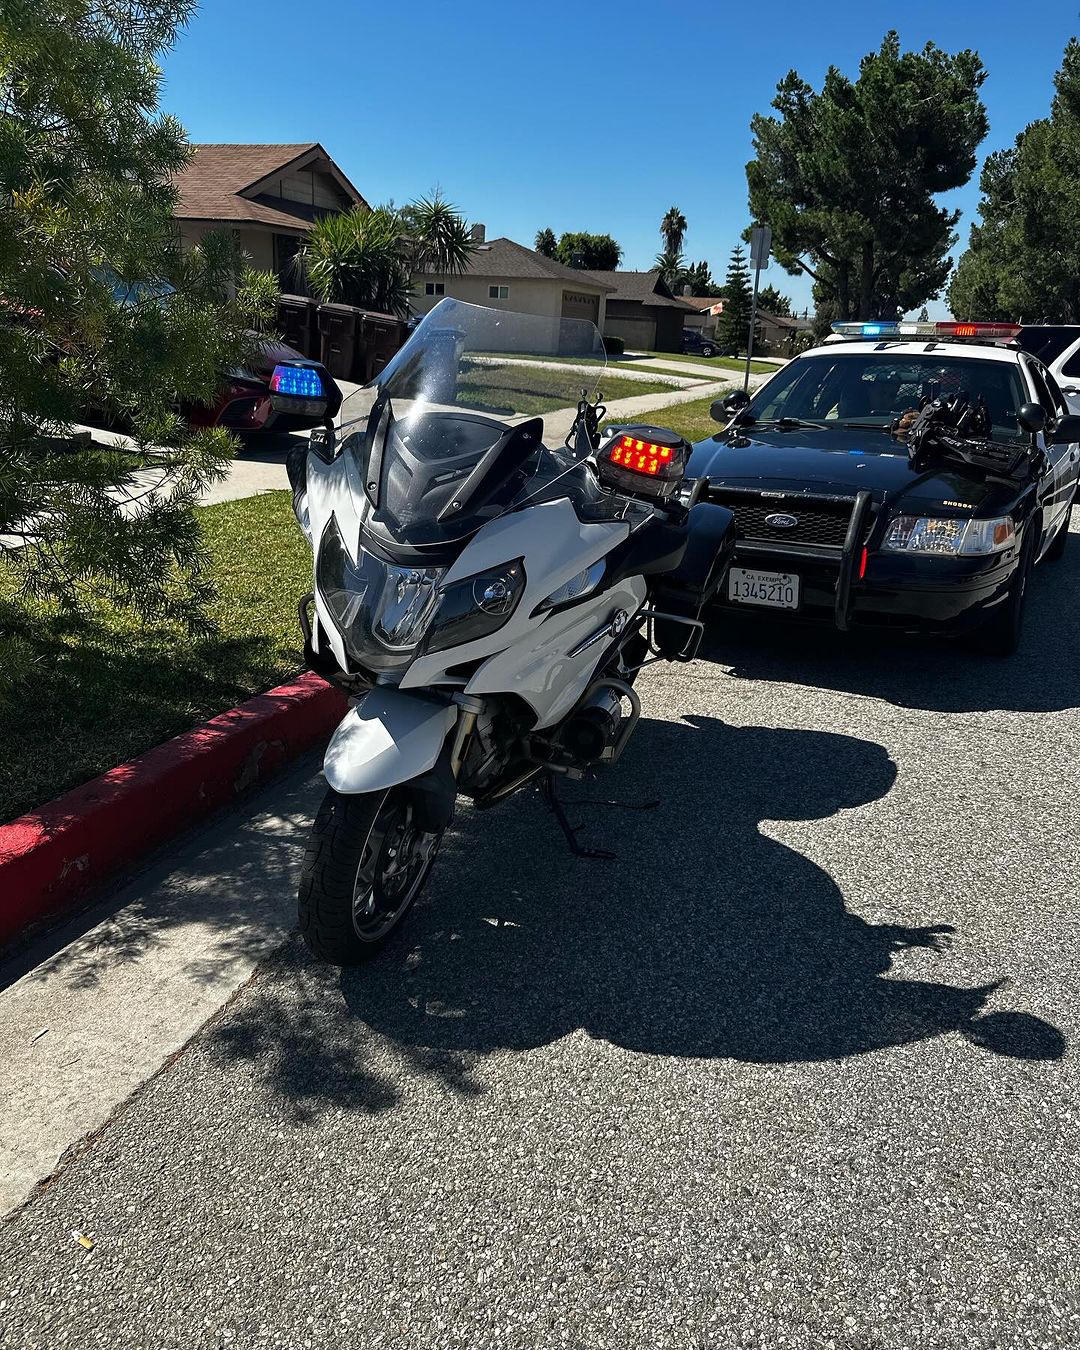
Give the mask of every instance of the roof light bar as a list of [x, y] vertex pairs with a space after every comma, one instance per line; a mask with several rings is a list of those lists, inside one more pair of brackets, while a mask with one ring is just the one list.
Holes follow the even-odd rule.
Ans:
[[1013, 341], [1021, 331], [1021, 325], [995, 322], [960, 322], [956, 321], [926, 322], [895, 320], [878, 320], [866, 322], [833, 322], [832, 331], [841, 336], [853, 338], [913, 338], [945, 340], [952, 339], [979, 339], [1003, 342]]

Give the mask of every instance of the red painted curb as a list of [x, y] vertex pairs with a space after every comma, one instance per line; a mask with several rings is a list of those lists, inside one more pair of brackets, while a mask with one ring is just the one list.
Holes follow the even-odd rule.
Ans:
[[22, 935], [26, 928], [69, 908], [118, 869], [130, 865], [165, 840], [263, 780], [331, 731], [347, 710], [345, 695], [310, 672], [244, 703], [102, 775], [6, 825], [0, 825], [0, 947]]

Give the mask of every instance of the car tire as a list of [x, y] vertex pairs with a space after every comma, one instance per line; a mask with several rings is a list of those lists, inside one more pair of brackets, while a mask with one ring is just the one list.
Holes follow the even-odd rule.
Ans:
[[1068, 543], [1069, 535], [1069, 528], [1073, 505], [1071, 501], [1063, 521], [1053, 541], [1045, 553], [1045, 560], [1052, 563], [1056, 563], [1064, 557]]
[[990, 618], [981, 624], [971, 635], [971, 647], [980, 654], [1001, 658], [1012, 656], [1018, 648], [1021, 639], [1028, 587], [1041, 532], [1036, 519], [1028, 523], [1022, 546], [1021, 558], [1006, 600], [998, 606]]
[[401, 925], [430, 873], [444, 830], [424, 833], [415, 823], [412, 795], [407, 784], [384, 791], [351, 795], [329, 789], [317, 815], [302, 868], [298, 896], [298, 926], [308, 948], [317, 959], [341, 966], [357, 965], [376, 955]]
[[702, 355], [707, 358], [713, 358], [716, 354], [716, 348], [709, 346], [702, 349]]

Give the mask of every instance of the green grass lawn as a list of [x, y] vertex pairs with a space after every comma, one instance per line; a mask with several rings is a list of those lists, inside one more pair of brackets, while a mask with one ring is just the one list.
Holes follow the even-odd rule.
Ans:
[[715, 397], [722, 397], [722, 392], [707, 398], [652, 409], [645, 416], [649, 424], [671, 429], [686, 437], [692, 443], [715, 434], [720, 430], [720, 425], [711, 418], [709, 410]]
[[[79, 619], [66, 616], [47, 604], [33, 602], [27, 623], [17, 630], [30, 657], [29, 674], [4, 691], [0, 711], [0, 739], [6, 750], [0, 765], [0, 820], [5, 821], [294, 675], [302, 666], [296, 608], [298, 597], [311, 588], [311, 553], [292, 515], [290, 493], [283, 491], [202, 508], [197, 511], [211, 552], [219, 596], [210, 613], [220, 629], [215, 637], [194, 639], [174, 626], [145, 627], [133, 616], [101, 604]], [[0, 600], [11, 599], [13, 577], [0, 569]]]
[[[461, 374], [457, 387], [457, 402], [459, 406], [485, 410], [494, 416], [519, 415], [541, 415], [573, 405], [580, 396], [580, 389], [593, 383], [590, 375], [580, 374], [580, 383], [576, 383], [572, 373], [537, 365], [509, 364], [470, 361], [466, 358], [461, 364]], [[621, 378], [598, 368], [600, 388], [606, 402], [621, 398], [670, 392], [674, 386], [662, 381], [646, 381]]]

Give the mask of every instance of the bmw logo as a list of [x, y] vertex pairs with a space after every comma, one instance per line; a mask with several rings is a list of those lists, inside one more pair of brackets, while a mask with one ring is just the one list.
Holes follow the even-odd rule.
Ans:
[[772, 528], [785, 530], [795, 528], [799, 523], [798, 518], [792, 515], [783, 513], [777, 513], [766, 516], [764, 520], [765, 525]]

